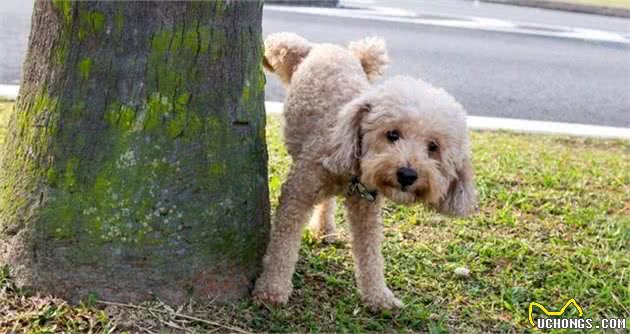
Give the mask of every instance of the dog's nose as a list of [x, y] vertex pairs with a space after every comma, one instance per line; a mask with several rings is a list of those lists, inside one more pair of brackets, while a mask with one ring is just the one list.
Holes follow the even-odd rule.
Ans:
[[412, 169], [406, 167], [402, 167], [397, 170], [397, 179], [401, 186], [404, 187], [411, 185], [417, 180], [418, 176], [416, 171]]

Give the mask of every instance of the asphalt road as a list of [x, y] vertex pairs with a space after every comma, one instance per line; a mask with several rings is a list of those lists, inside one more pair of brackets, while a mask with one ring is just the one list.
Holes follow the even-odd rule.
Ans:
[[28, 37], [30, 30], [30, 20], [33, 4], [29, 1], [7, 0], [4, 2], [0, 3], [0, 84], [18, 84], [21, 76], [21, 68], [27, 47]]
[[[382, 36], [387, 40], [392, 65], [387, 72], [387, 76], [401, 74], [419, 77], [438, 86], [444, 87], [456, 97], [472, 115], [502, 117], [630, 127], [630, 46], [626, 45], [472, 30], [321, 16], [305, 14], [282, 13], [266, 10], [264, 14], [263, 29], [265, 34], [282, 31], [294, 31], [313, 41], [345, 44], [351, 40], [374, 34]], [[268, 80], [267, 100], [281, 101], [285, 95], [276, 78]]]
[[473, 16], [521, 22], [554, 25], [568, 26], [619, 32], [630, 35], [630, 19], [587, 14], [529, 7], [518, 7], [502, 4], [478, 2], [467, 0], [370, 0], [373, 5], [403, 8], [418, 13], [428, 13], [465, 16]]
[[[418, 77], [448, 90], [461, 102], [471, 115], [504, 117], [630, 127], [630, 45], [484, 31], [390, 22], [277, 12], [265, 10], [263, 21], [264, 34], [282, 31], [294, 31], [313, 41], [347, 44], [348, 41], [375, 34], [386, 38], [393, 63], [385, 75], [405, 74]], [[629, 20], [599, 16], [488, 4], [475, 7], [468, 1], [441, 0], [435, 1], [376, 0], [373, 4], [392, 7], [399, 6], [412, 11], [456, 15], [482, 16], [522, 22], [576, 26], [614, 31], [630, 34]], [[0, 84], [18, 84], [30, 25], [30, 3], [11, 0], [0, 5]], [[267, 100], [282, 101], [285, 91], [275, 78], [269, 77], [267, 88]]]

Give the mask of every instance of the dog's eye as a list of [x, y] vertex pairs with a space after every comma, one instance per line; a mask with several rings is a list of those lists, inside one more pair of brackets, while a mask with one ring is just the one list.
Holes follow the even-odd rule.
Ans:
[[388, 131], [386, 134], [387, 139], [391, 142], [395, 142], [396, 141], [400, 138], [400, 134], [398, 130], [390, 130], [392, 131]]
[[428, 143], [428, 151], [432, 153], [434, 153], [438, 152], [439, 148], [439, 147], [436, 141], [432, 140]]

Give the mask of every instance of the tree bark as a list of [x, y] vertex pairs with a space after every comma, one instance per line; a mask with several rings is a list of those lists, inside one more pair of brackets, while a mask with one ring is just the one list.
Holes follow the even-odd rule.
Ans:
[[157, 297], [174, 304], [192, 297], [230, 299], [245, 295], [258, 271], [267, 239], [269, 215], [264, 104], [264, 80], [260, 59], [262, 53], [261, 32], [262, 2], [247, 1], [237, 2], [94, 2], [36, 1], [22, 85], [0, 160], [0, 261], [9, 264], [20, 284], [76, 301], [93, 292], [103, 299], [131, 302]]

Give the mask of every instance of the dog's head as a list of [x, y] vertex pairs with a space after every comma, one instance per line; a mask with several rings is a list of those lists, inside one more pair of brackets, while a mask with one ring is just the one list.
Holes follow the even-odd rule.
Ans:
[[333, 130], [330, 156], [325, 157], [324, 166], [334, 174], [347, 174], [361, 171], [360, 181], [367, 187], [377, 191], [396, 203], [409, 204], [420, 202], [445, 213], [457, 215], [465, 215], [476, 210], [476, 193], [474, 187], [464, 109], [450, 95], [421, 81], [405, 77], [395, 77], [382, 84], [374, 87], [346, 105], [340, 112], [337, 127]]

